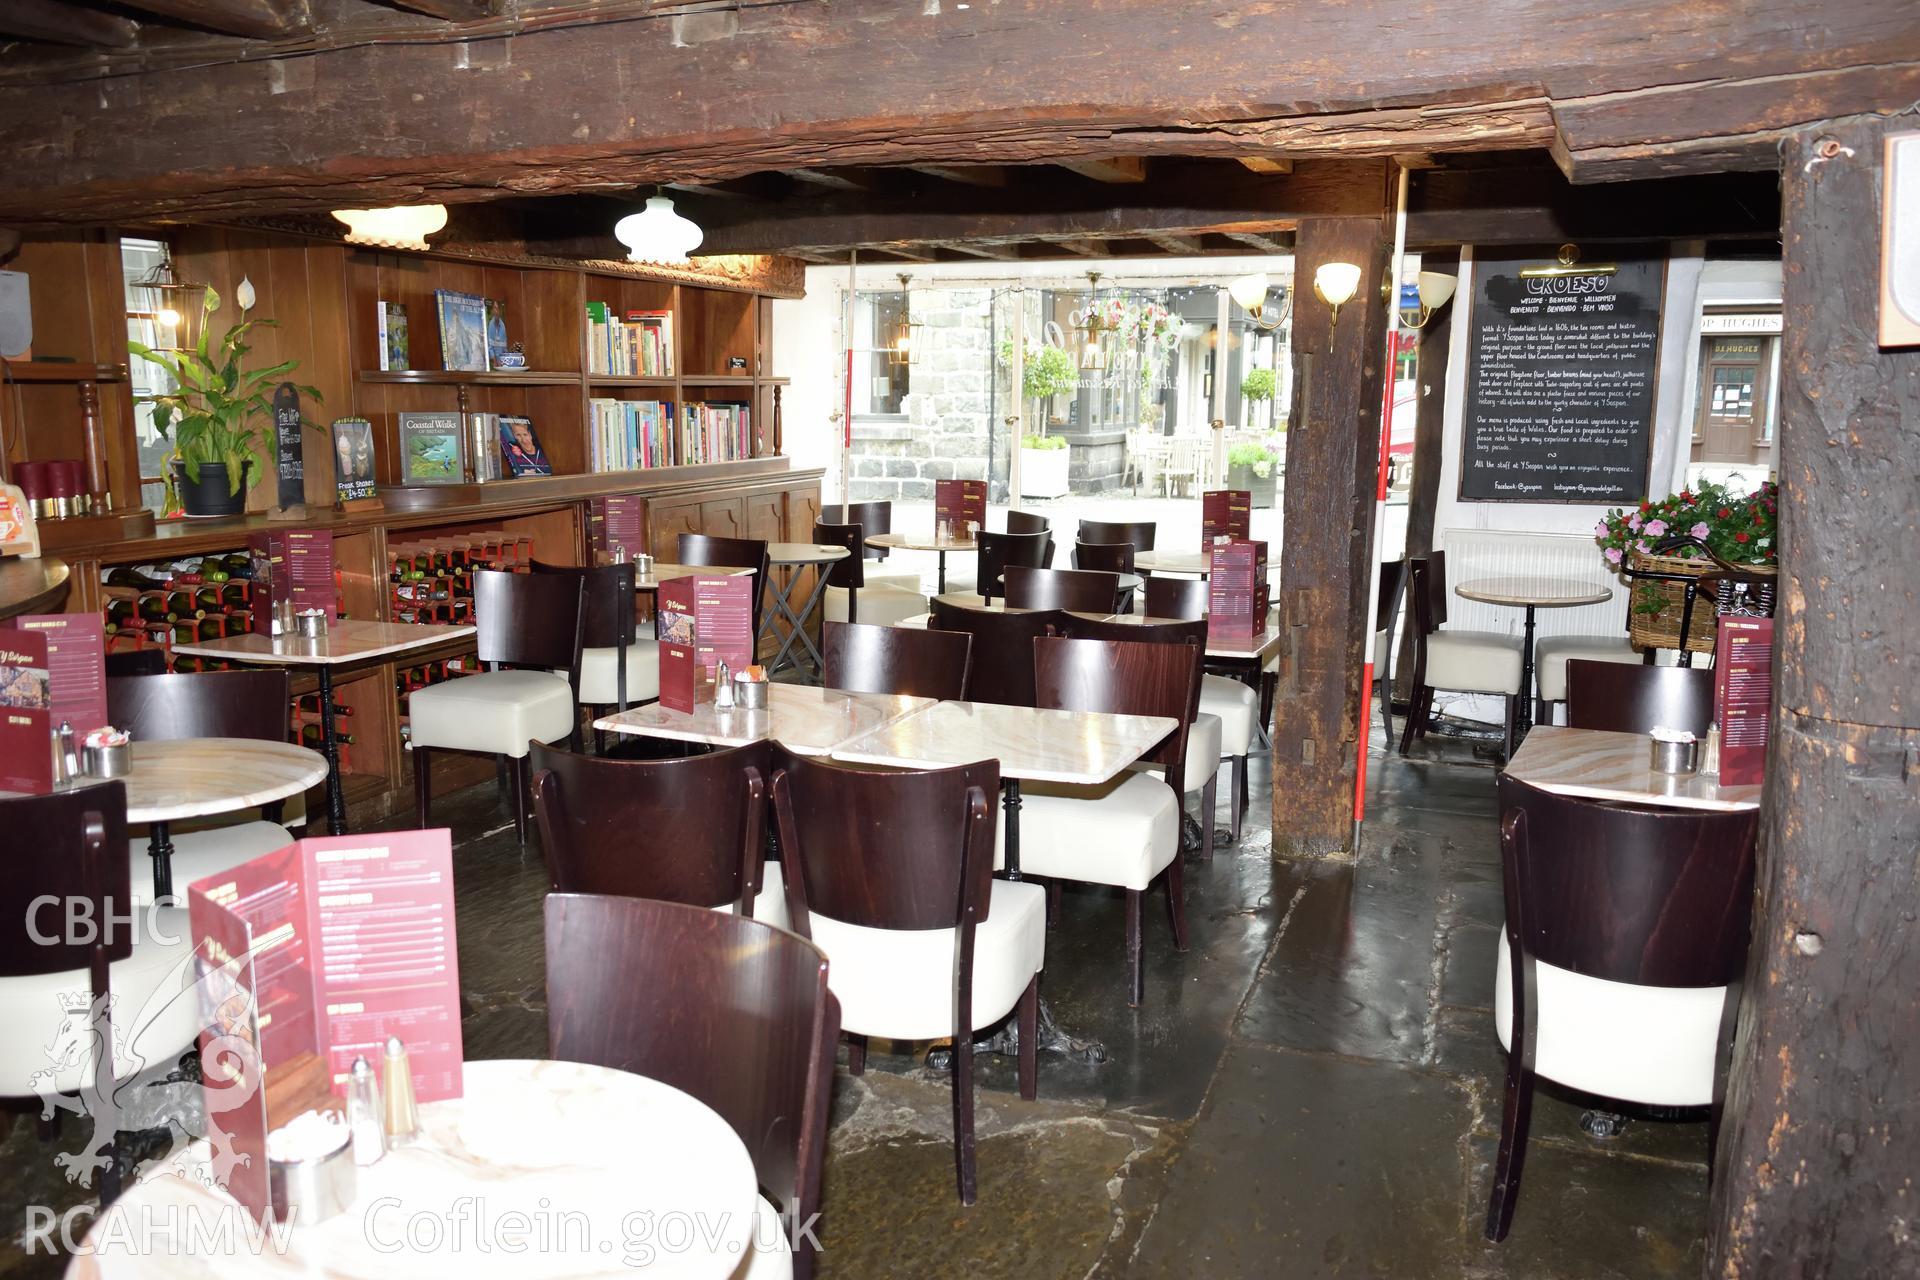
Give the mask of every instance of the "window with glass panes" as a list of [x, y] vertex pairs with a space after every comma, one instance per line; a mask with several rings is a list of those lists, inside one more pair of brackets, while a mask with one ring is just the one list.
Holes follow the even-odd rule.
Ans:
[[909, 393], [911, 364], [891, 362], [888, 351], [901, 324], [908, 318], [908, 294], [902, 291], [857, 292], [854, 310], [852, 411], [855, 417], [900, 417], [906, 414], [906, 398]]

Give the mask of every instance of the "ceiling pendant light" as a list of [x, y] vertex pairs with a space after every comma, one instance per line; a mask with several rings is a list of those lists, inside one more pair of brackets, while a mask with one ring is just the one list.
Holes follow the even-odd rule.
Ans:
[[688, 263], [690, 252], [702, 243], [703, 232], [694, 222], [674, 211], [673, 200], [657, 195], [648, 199], [644, 211], [622, 218], [613, 229], [615, 237], [629, 249], [629, 261], [654, 265], [684, 266]]
[[901, 297], [901, 318], [895, 328], [887, 349], [888, 364], [892, 367], [908, 366], [917, 362], [919, 346], [918, 339], [922, 325], [910, 319], [909, 274], [903, 273], [898, 275]]
[[1098, 301], [1101, 272], [1088, 271], [1089, 287], [1087, 307], [1069, 315], [1069, 320], [1084, 337], [1078, 363], [1082, 370], [1096, 372], [1103, 371], [1109, 366], [1104, 336], [1116, 327], [1113, 318], [1102, 313]]
[[196, 350], [206, 315], [217, 303], [208, 285], [179, 279], [169, 254], [136, 283], [143, 305], [129, 313], [137, 318], [151, 321], [154, 327], [151, 339], [147, 344], [152, 350], [166, 352]]
[[423, 251], [429, 248], [425, 237], [443, 229], [449, 220], [445, 205], [428, 205], [357, 210], [333, 210], [331, 216], [348, 226], [347, 243], [374, 247]]

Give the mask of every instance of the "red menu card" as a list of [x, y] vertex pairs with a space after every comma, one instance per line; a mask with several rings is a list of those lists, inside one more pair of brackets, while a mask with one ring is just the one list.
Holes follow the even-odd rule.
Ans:
[[643, 500], [637, 495], [615, 495], [592, 499], [589, 504], [589, 539], [597, 563], [613, 563], [617, 559], [615, 550], [624, 551], [624, 559], [629, 560], [644, 551], [642, 532]]
[[317, 608], [324, 610], [330, 622], [337, 617], [338, 599], [331, 530], [271, 530], [249, 534], [249, 549], [253, 562], [252, 631], [270, 635], [274, 608], [281, 599], [290, 599], [296, 612]]
[[[449, 831], [436, 829], [305, 839], [188, 886], [189, 912], [197, 955], [225, 971], [212, 983], [203, 969], [201, 985], [211, 1025], [202, 1032], [203, 1063], [228, 1052], [232, 1059], [205, 1068], [206, 1113], [236, 1151], [255, 1155], [250, 1168], [232, 1168], [226, 1187], [244, 1205], [263, 1214], [267, 1203], [264, 1142], [268, 1128], [288, 1122], [306, 1101], [276, 1109], [272, 1098], [289, 1073], [317, 1057], [323, 1081], [341, 1096], [354, 1058], [365, 1056], [380, 1070], [387, 1036], [398, 1035], [407, 1047], [416, 1097], [421, 1102], [461, 1096], [463, 1054]], [[239, 1032], [251, 1013], [251, 1037]]]
[[703, 684], [710, 684], [721, 661], [735, 674], [753, 662], [754, 644], [752, 609], [755, 576], [691, 575], [661, 583], [658, 597], [657, 622], [660, 651], [660, 703], [672, 709], [691, 714]]
[[955, 538], [965, 538], [968, 521], [981, 528], [985, 528], [987, 496], [986, 482], [982, 480], [935, 480], [935, 502], [936, 528], [941, 520], [950, 522]]
[[1715, 654], [1716, 719], [1720, 730], [1719, 779], [1723, 785], [1759, 785], [1764, 779], [1766, 750], [1769, 738], [1772, 679], [1773, 618], [1720, 617]]
[[1265, 542], [1241, 539], [1209, 545], [1209, 632], [1218, 635], [1248, 637], [1264, 632], [1268, 613], [1267, 550]]
[[63, 721], [70, 723], [79, 735], [108, 724], [104, 660], [105, 644], [104, 621], [99, 612], [18, 616], [15, 626], [44, 634], [47, 638], [51, 723], [56, 727]]
[[1202, 548], [1210, 548], [1217, 537], [1245, 540], [1250, 538], [1251, 491], [1239, 490], [1211, 490], [1203, 493], [1202, 521]]
[[52, 714], [47, 635], [21, 629], [0, 629], [0, 790], [46, 795], [52, 791]]

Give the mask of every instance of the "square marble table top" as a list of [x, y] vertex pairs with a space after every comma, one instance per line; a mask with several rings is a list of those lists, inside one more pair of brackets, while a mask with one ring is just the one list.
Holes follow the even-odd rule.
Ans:
[[943, 701], [831, 751], [832, 758], [843, 762], [913, 768], [937, 768], [997, 758], [1002, 777], [1076, 784], [1098, 784], [1109, 780], [1176, 729], [1178, 723], [1170, 718], [1031, 708], [959, 701]]
[[734, 576], [747, 575], [756, 572], [752, 568], [728, 566], [693, 566], [656, 562], [649, 577], [636, 577], [636, 591], [656, 591], [663, 582], [695, 575]]
[[1643, 804], [1731, 811], [1758, 808], [1763, 787], [1756, 785], [1721, 786], [1717, 775], [1702, 772], [1686, 777], [1657, 773], [1650, 766], [1649, 737], [1638, 734], [1542, 725], [1531, 730], [1504, 770], [1510, 775], [1537, 788], [1564, 795]]
[[476, 634], [473, 625], [393, 623], [362, 620], [336, 620], [323, 637], [311, 639], [290, 634], [273, 637], [250, 633], [220, 639], [174, 644], [173, 652], [253, 663], [277, 665], [340, 665], [418, 649]]
[[933, 699], [906, 696], [848, 693], [836, 690], [775, 683], [769, 686], [769, 705], [765, 710], [721, 709], [708, 702], [697, 703], [692, 714], [673, 710], [657, 702], [595, 720], [595, 729], [726, 747], [734, 747], [772, 738], [800, 755], [824, 755], [836, 747], [934, 705]]

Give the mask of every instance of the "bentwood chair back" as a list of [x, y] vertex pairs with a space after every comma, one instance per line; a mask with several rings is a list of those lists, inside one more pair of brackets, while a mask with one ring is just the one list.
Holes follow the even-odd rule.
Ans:
[[1006, 515], [1006, 532], [1011, 533], [1042, 533], [1046, 535], [1044, 552], [1040, 567], [1051, 569], [1055, 553], [1055, 540], [1052, 535], [1050, 518], [1010, 509]]
[[1485, 1233], [1496, 1242], [1507, 1235], [1518, 1194], [1536, 1075], [1586, 1093], [1660, 1106], [1712, 1106], [1709, 1160], [1717, 1137], [1750, 928], [1758, 810], [1726, 812], [1596, 802], [1538, 790], [1503, 773], [1497, 778], [1506, 919], [1495, 989], [1496, 1029], [1509, 1049], [1501, 1133]]
[[1607, 661], [1569, 660], [1566, 665], [1569, 724], [1574, 727], [1645, 734], [1662, 727], [1688, 730], [1703, 738], [1712, 723], [1714, 715], [1714, 675], [1711, 669], [1651, 666]]
[[1210, 602], [1208, 580], [1199, 578], [1184, 578], [1153, 575], [1145, 579], [1145, 614], [1150, 617], [1177, 619], [1204, 619], [1208, 614]]
[[565, 739], [579, 745], [579, 719], [575, 690], [579, 688], [586, 578], [570, 573], [518, 573], [483, 569], [473, 574], [477, 656], [490, 670], [413, 691], [407, 698], [418, 825], [431, 827], [431, 758], [435, 749], [477, 752], [505, 758], [516, 836], [524, 846], [530, 814], [527, 762], [530, 743]]
[[1034, 705], [1033, 639], [1037, 636], [1063, 631], [1069, 619], [1064, 612], [1049, 610], [1007, 613], [955, 606], [936, 598], [932, 603], [929, 629], [965, 633], [971, 637], [971, 664], [966, 685], [966, 700], [1029, 707]]
[[1116, 611], [1119, 603], [1119, 579], [1117, 573], [1082, 570], [1038, 569], [1009, 565], [1004, 574], [1006, 606], [1015, 609], [1057, 609], [1106, 615]]
[[1141, 763], [1164, 765], [1164, 778], [1145, 771], [1124, 771], [1119, 781], [1097, 788], [1030, 785], [1023, 788], [1021, 819], [1022, 870], [1045, 878], [1115, 886], [1125, 891], [1125, 945], [1128, 967], [1127, 1002], [1138, 1007], [1144, 996], [1140, 917], [1142, 896], [1155, 879], [1164, 877], [1175, 949], [1185, 951], [1187, 938], [1181, 855], [1181, 785], [1185, 777], [1194, 692], [1203, 650], [1188, 643], [1119, 642], [1051, 636], [1034, 640], [1037, 707], [1165, 717], [1176, 722], [1174, 730], [1139, 758]]
[[870, 770], [815, 762], [775, 747], [773, 795], [794, 931], [818, 944], [831, 962], [830, 980], [850, 1039], [850, 1069], [863, 1070], [865, 1036], [912, 1040], [952, 1037], [957, 1182], [962, 1203], [974, 1201], [972, 1033], [1020, 1007], [1020, 1093], [1031, 1100], [1036, 1088], [1037, 975], [1044, 957], [1044, 895], [1038, 885], [992, 878], [999, 771], [994, 760], [938, 770]]
[[687, 566], [719, 566], [748, 567], [754, 569], [754, 587], [752, 621], [754, 635], [759, 636], [762, 603], [769, 575], [768, 543], [763, 539], [749, 539], [686, 533], [678, 535], [677, 550], [678, 563]]
[[776, 866], [763, 873], [768, 750], [764, 742], [689, 757], [657, 760], [632, 760], [585, 756], [537, 743], [531, 748], [534, 796], [551, 888], [556, 893], [590, 893], [649, 898], [751, 915], [785, 926], [784, 890]]
[[867, 546], [864, 539], [891, 532], [891, 502], [882, 500], [843, 504], [822, 509], [821, 519], [846, 524], [856, 524], [861, 528], [862, 553], [865, 558], [884, 560], [891, 554], [891, 548]]
[[[819, 947], [763, 922], [671, 903], [615, 896], [554, 893], [544, 903], [550, 1057], [633, 1072], [682, 1090], [717, 1111], [746, 1146], [762, 1193], [756, 1209], [755, 1248], [777, 1240], [787, 1248], [793, 1276], [809, 1277], [827, 1129], [840, 1010], [828, 986], [828, 964]], [[757, 1261], [740, 1274], [760, 1273]]]
[[953, 701], [964, 699], [971, 662], [972, 636], [965, 632], [885, 626], [847, 624], [831, 621], [823, 622], [823, 684], [828, 688], [857, 693], [908, 695]]
[[1153, 521], [1129, 522], [1117, 522], [1081, 519], [1078, 527], [1077, 542], [1102, 544], [1123, 543], [1131, 545], [1136, 553], [1154, 550], [1157, 526]]
[[812, 530], [812, 540], [819, 545], [845, 548], [849, 553], [845, 558], [829, 563], [825, 570], [828, 586], [854, 591], [865, 585], [862, 526], [856, 523], [829, 523], [816, 520]]
[[[191, 929], [186, 906], [163, 906], [140, 912], [137, 925], [130, 923], [133, 877], [129, 862], [125, 785], [116, 780], [46, 795], [0, 797], [0, 827], [12, 847], [33, 853], [29, 864], [13, 867], [0, 884], [0, 1003], [9, 1011], [6, 1034], [0, 1037], [0, 1077], [15, 1084], [0, 1094], [25, 1095], [33, 1081], [48, 1092], [75, 1094], [92, 1088], [108, 1099], [116, 1093], [114, 1054], [96, 1051], [100, 1045], [119, 1045], [125, 1061], [165, 1062], [193, 1044], [200, 1025], [200, 1005], [194, 998], [163, 998], [177, 984], [191, 954]], [[101, 1172], [101, 1205], [110, 1205], [120, 1192], [116, 1140]], [[58, 927], [57, 920], [82, 918], [116, 924], [82, 933]], [[159, 1016], [139, 1026], [132, 1015], [158, 1011]], [[49, 1045], [76, 1049], [49, 1058]], [[117, 1029], [110, 1014], [116, 1007], [125, 1019]], [[111, 1126], [95, 1135], [102, 1142], [111, 1140]]]
[[1082, 541], [1076, 543], [1073, 554], [1073, 567], [1077, 570], [1087, 570], [1126, 574], [1134, 573], [1135, 548], [1130, 543], [1091, 543]]
[[[630, 562], [587, 568], [549, 564], [536, 560], [531, 565], [533, 573], [570, 576], [580, 583], [582, 590], [580, 628], [581, 652], [576, 692], [579, 703], [588, 706], [612, 706], [624, 712], [631, 703], [652, 701], [658, 697], [658, 643], [638, 637], [635, 621], [636, 567]], [[596, 745], [602, 737], [596, 730]]]
[[1049, 534], [1043, 531], [1031, 533], [997, 533], [983, 530], [978, 536], [976, 588], [987, 601], [1003, 593], [1001, 580], [1008, 566], [1023, 566], [1037, 569], [1046, 567]]
[[[106, 685], [109, 722], [131, 733], [136, 741], [155, 742], [202, 738], [231, 738], [287, 743], [292, 719], [289, 674], [282, 668], [233, 671], [107, 677]], [[253, 820], [235, 820], [238, 814], [167, 825], [163, 841], [158, 830], [142, 833], [130, 860], [144, 865], [131, 867], [134, 902], [153, 902], [165, 863], [165, 880], [183, 900], [187, 885], [292, 843], [293, 835], [283, 823], [284, 801], [262, 806]]]

